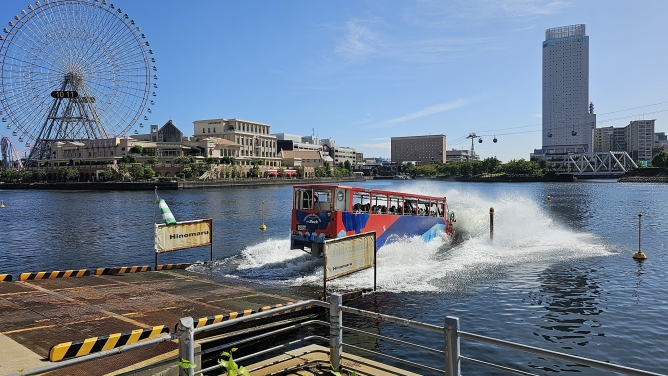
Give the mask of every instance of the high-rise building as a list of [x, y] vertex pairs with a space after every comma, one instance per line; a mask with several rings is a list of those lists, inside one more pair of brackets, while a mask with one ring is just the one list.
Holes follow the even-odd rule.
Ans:
[[441, 134], [439, 135], [429, 135], [401, 137], [391, 137], [391, 163], [401, 164], [405, 161], [418, 161], [423, 165], [434, 163], [446, 163], [446, 136]]
[[589, 101], [589, 37], [585, 34], [585, 24], [574, 25], [547, 29], [543, 43], [542, 134], [542, 155], [561, 155], [571, 153], [593, 152], [592, 137], [592, 131], [595, 127], [596, 117], [593, 110], [593, 106]]
[[652, 149], [654, 142], [655, 119], [651, 120], [639, 120], [631, 121], [627, 127], [626, 136], [627, 151], [634, 160], [645, 161], [652, 161]]

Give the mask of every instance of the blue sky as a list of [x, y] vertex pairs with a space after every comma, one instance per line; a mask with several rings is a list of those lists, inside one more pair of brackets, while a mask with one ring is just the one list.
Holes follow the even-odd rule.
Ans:
[[[121, 0], [112, 1], [138, 23], [149, 40], [157, 61], [159, 90], [148, 123], [162, 125], [170, 119], [187, 135], [193, 135], [193, 120], [216, 118], [238, 118], [270, 124], [272, 133], [314, 134], [362, 151], [366, 157], [390, 157], [390, 137], [445, 133], [448, 148], [470, 148], [470, 141], [463, 138], [471, 131], [483, 136], [483, 144], [475, 143], [476, 152], [484, 158], [494, 156], [504, 161], [529, 157], [529, 153], [541, 146], [541, 80], [542, 44], [546, 28], [585, 23], [590, 37], [590, 95], [601, 126], [623, 126], [637, 118], [657, 119], [656, 131], [668, 131], [668, 44], [667, 1], [578, 1], [526, 0], [498, 1], [244, 1]], [[2, 0], [0, 15], [7, 21], [26, 7], [29, 1]], [[500, 140], [495, 144], [491, 142], [494, 135]]]

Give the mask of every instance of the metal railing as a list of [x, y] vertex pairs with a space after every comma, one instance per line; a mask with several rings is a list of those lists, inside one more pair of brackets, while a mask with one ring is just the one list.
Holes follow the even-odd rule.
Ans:
[[[493, 363], [461, 355], [460, 341], [464, 339], [548, 358], [565, 361], [593, 368], [627, 375], [650, 376], [666, 376], [666, 375], [548, 350], [461, 331], [458, 318], [447, 316], [443, 327], [350, 307], [343, 306], [341, 294], [330, 294], [330, 303], [317, 300], [305, 301], [194, 329], [194, 320], [190, 317], [181, 318], [177, 326], [177, 332], [163, 335], [129, 345], [68, 360], [24, 372], [20, 375], [34, 375], [117, 354], [167, 341], [179, 340], [179, 355], [133, 371], [135, 372], [166, 364], [172, 364], [182, 358], [195, 364], [195, 356], [211, 353], [314, 325], [329, 327], [329, 338], [316, 335], [307, 336], [278, 345], [235, 359], [236, 363], [273, 352], [284, 350], [302, 342], [315, 340], [329, 343], [329, 361], [334, 372], [340, 370], [343, 359], [353, 359], [342, 351], [344, 347], [371, 354], [375, 357], [386, 359], [409, 366], [448, 376], [461, 376], [461, 362], [474, 364], [521, 375], [533, 375], [532, 373]], [[279, 314], [298, 311], [309, 306], [328, 308], [329, 322], [311, 320], [286, 326], [210, 348], [205, 351], [195, 352], [195, 335], [233, 326], [245, 322], [275, 316]], [[441, 334], [444, 339], [443, 349], [437, 349], [349, 327], [342, 326], [344, 312], [377, 320]], [[442, 358], [444, 367], [438, 368], [381, 353], [343, 342], [343, 330], [421, 350]], [[192, 376], [220, 369], [220, 364], [206, 369], [196, 370], [191, 368], [179, 370], [179, 375]], [[355, 362], [362, 365], [366, 364], [363, 359], [355, 358]], [[248, 370], [251, 372], [258, 371], [267, 365]], [[320, 350], [313, 350], [309, 352], [320, 352]]]

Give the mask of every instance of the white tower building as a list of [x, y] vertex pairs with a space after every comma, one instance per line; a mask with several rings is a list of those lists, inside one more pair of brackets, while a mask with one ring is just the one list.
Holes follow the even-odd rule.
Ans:
[[592, 152], [592, 131], [595, 127], [596, 121], [596, 116], [593, 112], [593, 106], [589, 104], [589, 38], [585, 33], [585, 24], [574, 25], [547, 29], [543, 46], [543, 81], [542, 104], [542, 155], [561, 155], [571, 153], [581, 153]]

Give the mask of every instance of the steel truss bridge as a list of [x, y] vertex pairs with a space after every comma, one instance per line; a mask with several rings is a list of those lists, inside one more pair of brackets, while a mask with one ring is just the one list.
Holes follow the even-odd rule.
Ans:
[[632, 169], [639, 168], [636, 164], [626, 152], [609, 151], [610, 152], [601, 152], [563, 155], [561, 159], [553, 159], [549, 161], [552, 167], [556, 168], [558, 173], [569, 173], [578, 176], [589, 176], [594, 177], [599, 176], [622, 175]]

